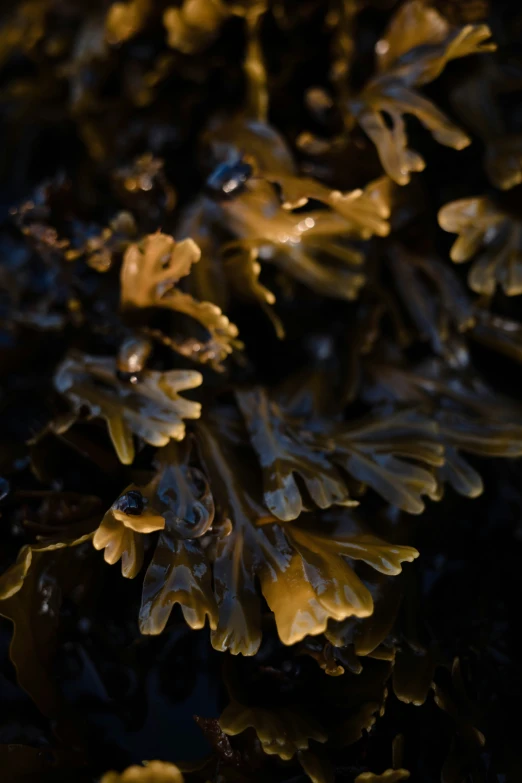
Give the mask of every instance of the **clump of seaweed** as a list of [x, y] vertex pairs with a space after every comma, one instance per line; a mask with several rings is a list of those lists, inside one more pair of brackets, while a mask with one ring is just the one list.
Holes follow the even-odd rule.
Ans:
[[[522, 683], [509, 630], [516, 620], [520, 546], [522, 406], [515, 379], [522, 356], [522, 323], [515, 306], [522, 287], [520, 76], [520, 13], [473, 0], [212, 0], [93, 2], [14, 0], [0, 10], [0, 112], [4, 124], [0, 285], [0, 422], [0, 617], [0, 683], [9, 715], [0, 719], [0, 766], [6, 782], [153, 783], [395, 783], [409, 778], [457, 783], [517, 780], [517, 741], [505, 709]], [[467, 280], [458, 264], [471, 262]]]

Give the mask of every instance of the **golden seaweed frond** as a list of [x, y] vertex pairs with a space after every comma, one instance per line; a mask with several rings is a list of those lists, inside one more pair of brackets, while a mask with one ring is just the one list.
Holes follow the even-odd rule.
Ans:
[[413, 115], [430, 131], [437, 142], [460, 150], [470, 144], [470, 138], [428, 99], [415, 89], [436, 80], [450, 60], [494, 50], [496, 45], [489, 41], [491, 33], [487, 25], [468, 25], [458, 28], [453, 27], [432, 7], [420, 0], [410, 0], [401, 6], [394, 15], [386, 32], [376, 45], [376, 73], [357, 96], [349, 101], [349, 109], [364, 131], [376, 146], [382, 165], [389, 176], [401, 185], [408, 183], [412, 173], [424, 170], [425, 162], [420, 154], [409, 148], [404, 115]]
[[474, 292], [491, 296], [499, 284], [508, 296], [515, 296], [522, 293], [522, 222], [496, 205], [493, 200], [487, 197], [473, 197], [452, 202], [444, 206], [438, 213], [439, 225], [446, 231], [459, 234], [450, 251], [450, 257], [454, 263], [462, 263], [474, 259], [468, 277], [468, 282]]
[[[121, 270], [121, 304], [124, 311], [130, 312], [152, 308], [168, 310], [186, 315], [200, 324], [209, 335], [208, 339], [199, 340], [192, 338], [169, 339], [169, 335], [165, 336], [165, 341], [179, 352], [203, 363], [208, 362], [216, 369], [220, 369], [222, 361], [235, 349], [242, 345], [237, 339], [238, 329], [222, 312], [220, 308], [211, 302], [199, 301], [179, 288], [178, 283], [189, 274], [192, 265], [200, 260], [201, 250], [191, 238], [177, 242], [170, 236], [159, 232], [144, 238], [141, 242], [130, 245], [126, 251]], [[149, 333], [156, 338], [156, 330]]]
[[202, 377], [199, 372], [175, 370], [164, 372], [145, 370], [139, 377], [135, 376], [128, 380], [121, 380], [115, 359], [78, 354], [66, 358], [59, 367], [55, 376], [55, 388], [69, 400], [78, 415], [85, 406], [91, 417], [100, 417], [106, 420], [111, 439], [119, 458], [123, 464], [131, 464], [135, 454], [133, 435], [141, 437], [145, 442], [155, 446], [165, 446], [171, 439], [182, 440], [185, 434], [184, 419], [199, 418], [201, 407], [199, 403], [182, 398], [179, 392], [202, 385]]

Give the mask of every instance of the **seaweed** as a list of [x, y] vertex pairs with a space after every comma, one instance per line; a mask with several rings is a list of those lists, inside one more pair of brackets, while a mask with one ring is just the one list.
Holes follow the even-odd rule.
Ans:
[[520, 588], [522, 405], [518, 385], [522, 332], [517, 296], [522, 292], [520, 11], [498, 0], [128, 0], [10, 0], [0, 12], [0, 111], [2, 126], [0, 245], [0, 545], [0, 778], [11, 783], [268, 783], [391, 783], [407, 779], [449, 783], [510, 783], [521, 779], [519, 740], [511, 715], [522, 691], [516, 634]]

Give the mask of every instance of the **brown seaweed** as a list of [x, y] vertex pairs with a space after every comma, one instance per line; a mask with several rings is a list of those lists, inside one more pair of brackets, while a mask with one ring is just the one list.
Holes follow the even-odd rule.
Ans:
[[0, 777], [11, 783], [139, 783], [389, 783], [407, 779], [449, 783], [508, 783], [522, 779], [514, 711], [522, 688], [515, 635], [520, 589], [522, 411], [518, 377], [522, 359], [520, 187], [522, 169], [520, 11], [503, 0], [103, 0], [7, 0], [0, 11], [0, 116], [2, 120], [0, 310]]

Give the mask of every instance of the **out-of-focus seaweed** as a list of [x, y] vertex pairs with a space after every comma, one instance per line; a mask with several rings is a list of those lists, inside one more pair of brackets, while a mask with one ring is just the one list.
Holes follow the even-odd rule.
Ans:
[[468, 277], [469, 286], [477, 293], [491, 296], [495, 292], [496, 285], [501, 285], [505, 293], [509, 296], [519, 295], [522, 291], [521, 244], [521, 231], [520, 222], [498, 207], [487, 196], [460, 200], [446, 205], [439, 211], [439, 222], [443, 230], [459, 234], [450, 251], [450, 257], [456, 264], [475, 259]]
[[113, 772], [108, 772], [101, 778], [101, 783], [183, 783], [184, 777], [176, 765], [167, 762], [157, 761], [150, 761], [144, 766], [133, 766], [129, 767], [121, 773]]

